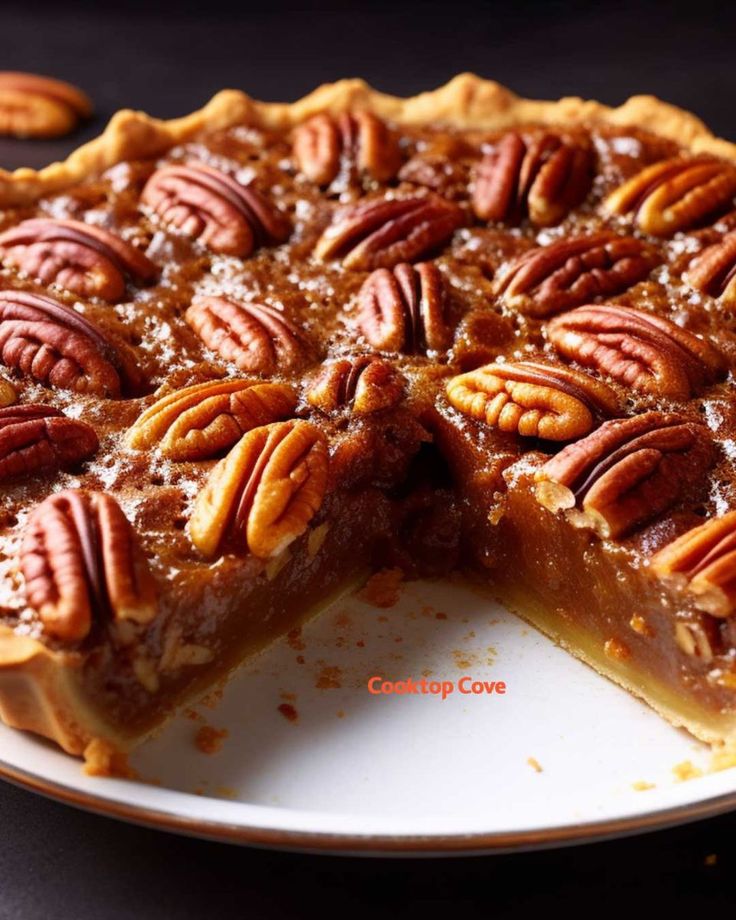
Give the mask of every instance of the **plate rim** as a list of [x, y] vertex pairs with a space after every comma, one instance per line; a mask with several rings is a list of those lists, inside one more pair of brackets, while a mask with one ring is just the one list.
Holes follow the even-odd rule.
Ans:
[[45, 778], [0, 760], [0, 778], [26, 790], [80, 810], [155, 830], [223, 843], [325, 855], [392, 856], [469, 856], [539, 849], [589, 843], [663, 829], [723, 814], [736, 809], [736, 789], [699, 800], [635, 815], [518, 831], [477, 832], [448, 834], [412, 834], [340, 833], [332, 831], [288, 830], [197, 818], [131, 803], [123, 803]]

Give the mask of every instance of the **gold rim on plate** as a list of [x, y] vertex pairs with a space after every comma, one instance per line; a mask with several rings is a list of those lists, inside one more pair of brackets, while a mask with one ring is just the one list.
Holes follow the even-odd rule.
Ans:
[[701, 801], [659, 810], [642, 815], [516, 832], [424, 835], [358, 834], [312, 831], [292, 831], [198, 819], [109, 800], [101, 796], [85, 793], [63, 784], [50, 781], [22, 769], [0, 762], [0, 777], [24, 789], [85, 811], [153, 829], [225, 843], [327, 854], [334, 853], [365, 855], [476, 855], [595, 842], [642, 832], [658, 830], [723, 814], [736, 808], [736, 790], [711, 797]]

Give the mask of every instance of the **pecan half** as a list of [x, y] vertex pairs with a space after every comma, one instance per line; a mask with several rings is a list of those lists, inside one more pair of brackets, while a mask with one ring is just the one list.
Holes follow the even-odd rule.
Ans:
[[83, 297], [98, 297], [110, 303], [120, 299], [125, 295], [125, 277], [129, 277], [138, 284], [151, 282], [158, 276], [158, 268], [142, 252], [109, 231], [80, 221], [36, 218], [23, 221], [0, 235], [0, 260], [31, 278], [47, 285], [55, 284]]
[[698, 658], [707, 663], [713, 659], [718, 642], [718, 632], [715, 620], [705, 615], [701, 615], [698, 620], [692, 619], [687, 622], [680, 621], [675, 624], [674, 631], [676, 644], [686, 655]]
[[86, 638], [95, 623], [129, 621], [138, 624], [148, 624], [157, 613], [156, 588], [132, 527], [116, 501], [105, 493], [68, 490], [53, 495], [37, 506], [28, 519], [21, 547], [20, 559], [28, 605], [36, 611], [49, 634], [68, 642], [77, 642]]
[[472, 203], [475, 214], [481, 220], [499, 222], [518, 222], [526, 216], [535, 226], [549, 226], [559, 223], [569, 211], [583, 200], [590, 189], [594, 173], [594, 160], [591, 146], [564, 139], [554, 134], [546, 133], [527, 141], [518, 132], [510, 132], [502, 137], [494, 149], [483, 157], [477, 169], [472, 192]]
[[284, 242], [290, 234], [290, 225], [285, 216], [251, 185], [244, 186], [225, 173], [200, 163], [162, 167], [150, 177], [141, 195], [141, 203], [150, 209], [166, 224], [190, 238], [198, 240], [213, 252], [246, 258], [259, 246]]
[[608, 212], [620, 215], [633, 214], [636, 223], [643, 232], [656, 236], [666, 237], [701, 224], [721, 213], [731, 206], [736, 192], [736, 167], [726, 162], [702, 159], [673, 158], [653, 164], [638, 173], [609, 195], [603, 206]]
[[307, 391], [306, 398], [309, 404], [327, 413], [338, 411], [349, 408], [355, 415], [365, 415], [395, 406], [401, 399], [404, 387], [404, 377], [387, 361], [370, 355], [339, 359], [324, 366]]
[[81, 90], [65, 82], [33, 74], [9, 71], [0, 73], [0, 135], [20, 137], [55, 137], [70, 133], [81, 119], [89, 117], [92, 111], [91, 101]]
[[161, 398], [143, 413], [127, 433], [127, 444], [134, 449], [147, 450], [158, 447], [163, 455], [175, 461], [200, 460], [211, 458], [235, 444], [244, 433], [254, 428], [285, 418], [293, 413], [297, 400], [295, 391], [286, 384], [253, 382], [245, 380], [216, 380], [184, 388]]
[[402, 199], [374, 199], [339, 209], [315, 247], [315, 256], [322, 261], [338, 257], [346, 268], [356, 270], [371, 270], [381, 267], [391, 267], [401, 262], [411, 262], [444, 244], [464, 222], [463, 213], [460, 207], [439, 196], [432, 195]]
[[527, 361], [491, 364], [453, 378], [447, 383], [446, 392], [450, 404], [463, 414], [506, 432], [555, 441], [564, 441], [582, 437], [590, 432], [598, 420], [619, 415], [617, 397], [608, 386], [584, 373], [564, 367]]
[[305, 532], [310, 521], [321, 505], [326, 488], [328, 468], [327, 440], [317, 427], [306, 421], [284, 421], [254, 429], [246, 434], [224, 459], [216, 465], [195, 504], [189, 528], [193, 544], [207, 557], [215, 556], [225, 543], [247, 548], [254, 556], [265, 559], [277, 556], [294, 540]]
[[721, 517], [713, 519], [688, 531], [656, 553], [650, 560], [651, 570], [660, 577], [670, 577], [684, 585], [689, 592], [694, 595], [696, 606], [712, 615], [722, 617], [730, 616], [736, 609], [736, 510]]
[[32, 474], [71, 467], [93, 455], [100, 446], [94, 428], [83, 422], [67, 418], [58, 410], [49, 406], [32, 404], [0, 408], [0, 480], [27, 474]]
[[589, 236], [559, 240], [546, 246], [535, 248], [521, 256], [500, 280], [497, 289], [506, 305], [524, 314], [536, 317], [544, 317], [567, 310], [601, 297], [611, 296], [622, 292], [644, 279], [661, 260], [657, 253], [643, 242], [632, 237], [621, 237], [611, 233], [603, 232]]
[[451, 344], [451, 331], [446, 319], [445, 292], [442, 276], [436, 265], [428, 262], [413, 266], [407, 263], [401, 263], [392, 269], [380, 268], [373, 271], [363, 284], [358, 296], [357, 329], [375, 349], [388, 351], [399, 351], [409, 354], [445, 351]]
[[683, 277], [685, 281], [698, 290], [720, 300], [723, 304], [730, 307], [736, 305], [736, 231], [727, 234], [718, 242], [704, 249], [692, 262]]
[[397, 138], [380, 118], [368, 112], [341, 113], [335, 117], [327, 113], [319, 113], [295, 129], [293, 151], [299, 170], [312, 181], [320, 185], [329, 185], [343, 169], [348, 173], [355, 171], [379, 182], [389, 181], [395, 176], [401, 163], [401, 154]]
[[0, 360], [7, 366], [45, 385], [81, 393], [113, 398], [123, 395], [138, 395], [144, 389], [145, 381], [128, 349], [121, 344], [114, 344], [92, 323], [79, 313], [50, 298], [21, 291], [1, 291], [0, 296]]
[[3, 378], [0, 378], [0, 408], [7, 407], [15, 403], [17, 399], [17, 394], [12, 384]]
[[275, 308], [267, 305], [254, 303], [239, 303], [222, 296], [205, 296], [198, 299], [186, 311], [185, 318], [207, 347], [216, 352], [224, 359], [232, 362], [242, 371], [255, 373], [270, 374], [280, 370], [293, 368], [302, 362], [304, 357], [303, 343], [294, 326]]
[[547, 327], [548, 339], [561, 355], [584, 366], [593, 368], [638, 391], [678, 399], [687, 399], [725, 375], [726, 367], [724, 358], [714, 346], [658, 315], [631, 308], [603, 304], [582, 307], [552, 319]]
[[566, 510], [575, 525], [594, 529], [601, 537], [616, 538], [625, 535], [669, 508], [702, 482], [704, 474], [715, 460], [715, 449], [707, 429], [671, 414], [649, 412], [631, 418], [607, 421], [585, 438], [567, 446], [543, 466], [535, 475], [537, 500], [550, 511]]

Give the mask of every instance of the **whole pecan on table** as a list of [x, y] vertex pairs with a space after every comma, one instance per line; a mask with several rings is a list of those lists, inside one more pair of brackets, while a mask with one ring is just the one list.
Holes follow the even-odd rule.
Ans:
[[306, 393], [307, 402], [314, 407], [328, 413], [349, 409], [355, 415], [365, 415], [396, 406], [402, 397], [405, 382], [402, 374], [387, 361], [370, 354], [334, 360], [324, 365], [310, 385]]
[[509, 132], [502, 137], [490, 152], [483, 157], [476, 170], [472, 191], [473, 210], [478, 218], [485, 221], [517, 223], [527, 217], [533, 225], [541, 227], [551, 226], [560, 222], [570, 211], [584, 200], [592, 185], [595, 165], [592, 147], [588, 141], [575, 140], [547, 132], [529, 139], [516, 132]]
[[688, 399], [709, 385], [724, 377], [727, 369], [724, 357], [713, 345], [678, 326], [664, 317], [632, 308], [602, 304], [582, 307], [554, 318], [548, 323], [547, 332], [549, 340], [559, 354], [586, 367], [592, 368], [637, 391], [675, 399]]
[[201, 296], [186, 310], [185, 319], [208, 348], [218, 353], [222, 358], [235, 364], [241, 371], [253, 373], [270, 374], [295, 368], [304, 361], [306, 350], [305, 343], [293, 324], [288, 321], [281, 312], [272, 306], [250, 302], [236, 302], [224, 296]]
[[358, 295], [358, 309], [355, 321], [356, 328], [374, 348], [385, 351], [396, 351], [408, 354], [425, 354], [429, 352], [442, 352], [450, 346], [453, 334], [447, 319], [446, 291], [441, 273], [435, 263], [427, 262], [413, 266], [407, 263], [398, 264], [393, 269], [381, 268], [374, 270], [363, 284]]
[[463, 212], [459, 206], [437, 195], [430, 194], [403, 199], [381, 198], [362, 201], [337, 210], [331, 223], [317, 242], [314, 252], [318, 260], [340, 259], [345, 269], [369, 271], [381, 267], [391, 267], [403, 262], [411, 262], [442, 246], [465, 221]]
[[342, 171], [348, 175], [353, 172], [379, 182], [390, 181], [397, 174], [402, 158], [397, 137], [380, 118], [369, 112], [343, 112], [336, 116], [326, 113], [316, 114], [295, 129], [293, 145], [294, 158], [300, 171], [310, 180], [325, 187], [333, 182]]
[[537, 501], [552, 512], [566, 511], [573, 525], [593, 529], [601, 537], [615, 539], [626, 535], [668, 509], [702, 484], [704, 475], [715, 461], [715, 449], [708, 428], [685, 420], [674, 414], [650, 412], [625, 419], [607, 421], [586, 437], [569, 445], [545, 463], [535, 476]]
[[158, 267], [139, 250], [109, 231], [80, 221], [33, 218], [22, 222], [0, 234], [0, 260], [29, 277], [46, 285], [55, 284], [82, 297], [97, 297], [109, 302], [120, 300], [125, 294], [127, 276], [137, 284], [150, 283], [158, 277]]
[[190, 386], [171, 393], [158, 400], [141, 415], [127, 433], [126, 442], [132, 449], [147, 450], [158, 447], [163, 455], [174, 461], [193, 461], [211, 458], [234, 445], [244, 433], [252, 429], [290, 416], [296, 407], [297, 397], [293, 388], [286, 384], [243, 380], [216, 380]]
[[237, 552], [245, 549], [258, 558], [265, 559], [277, 556], [306, 531], [309, 523], [321, 506], [327, 485], [328, 465], [328, 449], [325, 437], [316, 425], [300, 420], [291, 420], [260, 427], [248, 432], [214, 468], [196, 501], [189, 525], [191, 540], [204, 556], [210, 558], [230, 547]]
[[694, 598], [694, 602], [697, 607], [717, 617], [729, 617], [736, 609], [736, 510], [719, 517], [712, 519], [687, 531], [653, 555], [649, 565], [655, 575], [670, 579], [682, 585]]
[[38, 404], [27, 404], [0, 408], [0, 480], [72, 467], [93, 455], [99, 447], [97, 435], [91, 426], [81, 421], [68, 418], [60, 411], [52, 407]]
[[243, 258], [249, 256], [257, 247], [281, 243], [288, 239], [291, 231], [289, 221], [268, 199], [251, 184], [243, 185], [222, 171], [197, 162], [188, 164], [165, 166], [155, 172], [147, 182], [141, 195], [141, 204], [150, 209], [168, 226], [174, 228], [187, 237], [197, 240], [213, 252]]
[[604, 203], [604, 211], [621, 216], [631, 214], [637, 226], [644, 232], [654, 236], [667, 237], [703, 224], [709, 219], [714, 219], [732, 206], [736, 192], [736, 167], [727, 162], [700, 158], [687, 158], [677, 157], [656, 163], [642, 170], [609, 195]]
[[96, 326], [75, 310], [47, 297], [21, 291], [1, 291], [0, 296], [0, 359], [4, 365], [42, 384], [79, 393], [114, 398], [139, 395], [145, 388], [145, 380], [128, 348], [121, 343], [114, 343]]
[[20, 563], [28, 605], [37, 612], [47, 633], [65, 642], [79, 642], [87, 637], [94, 626], [125, 622], [141, 625], [149, 624], [157, 614], [156, 586], [131, 524], [115, 500], [104, 493], [80, 490], [67, 490], [52, 495], [33, 509], [25, 528], [20, 553]]
[[34, 137], [45, 138], [61, 136], [72, 131], [82, 119], [88, 118], [92, 112], [92, 105], [88, 96], [75, 86], [60, 80], [28, 73], [5, 71], [0, 73], [0, 135], [19, 137]]
[[452, 378], [445, 387], [449, 403], [464, 415], [506, 432], [553, 441], [564, 441], [582, 437], [590, 432], [600, 420], [617, 416], [620, 411], [615, 393], [605, 384], [582, 372], [565, 367], [530, 361], [491, 364]]
[[650, 271], [663, 260], [652, 247], [634, 237], [622, 237], [610, 232], [602, 232], [588, 236], [561, 240], [531, 250], [520, 257], [501, 278], [495, 289], [508, 307], [534, 317], [545, 317], [589, 302], [598, 297], [611, 296], [622, 292], [646, 278]]
[[727, 234], [718, 242], [706, 248], [694, 258], [683, 277], [684, 280], [694, 288], [717, 299], [728, 308], [736, 305], [736, 230]]

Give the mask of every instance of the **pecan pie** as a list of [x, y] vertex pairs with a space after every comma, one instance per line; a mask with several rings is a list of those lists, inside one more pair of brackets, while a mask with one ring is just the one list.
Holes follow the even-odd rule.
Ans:
[[0, 173], [0, 713], [7, 723], [48, 736], [74, 755], [101, 744], [123, 751], [147, 735], [178, 705], [370, 572], [386, 568], [429, 577], [459, 569], [491, 586], [501, 600], [579, 657], [703, 740], [736, 740], [736, 315], [736, 147], [714, 138], [696, 118], [647, 96], [615, 109], [576, 99], [535, 103], [466, 74], [436, 92], [405, 100], [384, 96], [355, 80], [324, 87], [294, 105], [261, 104], [236, 91], [223, 92], [199, 113], [168, 123], [121, 111], [99, 139], [40, 172]]

